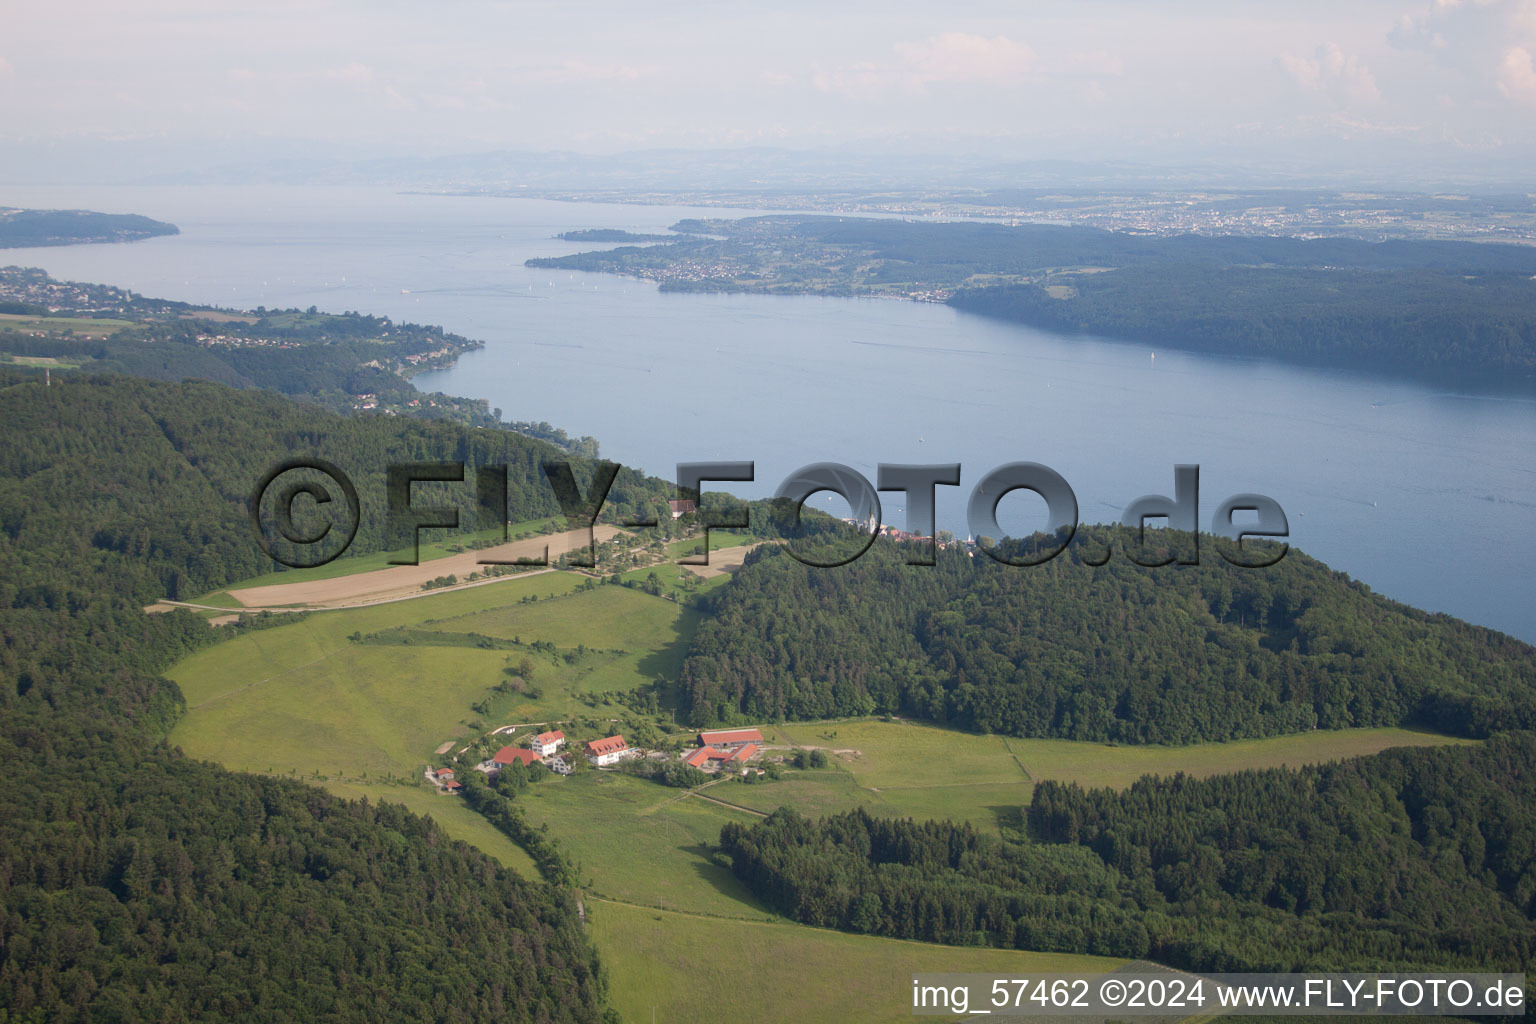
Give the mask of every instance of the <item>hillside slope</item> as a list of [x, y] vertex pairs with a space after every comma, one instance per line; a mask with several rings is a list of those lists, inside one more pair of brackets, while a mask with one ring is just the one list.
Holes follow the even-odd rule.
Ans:
[[881, 543], [856, 562], [836, 569], [808, 568], [782, 552], [761, 548], [728, 587], [708, 599], [709, 620], [698, 630], [682, 674], [682, 702], [694, 724], [779, 718], [806, 719], [891, 712], [1011, 735], [1136, 743], [1185, 743], [1265, 736], [1321, 728], [1419, 724], [1463, 735], [1484, 736], [1497, 729], [1530, 727], [1536, 702], [1536, 649], [1502, 634], [1386, 600], [1297, 550], [1268, 569], [1234, 568], [1211, 551], [1208, 537], [1201, 565], [1142, 568], [1117, 554], [1103, 567], [1084, 565], [1075, 552], [1111, 542], [1107, 528], [1082, 528], [1072, 551], [1040, 567], [1011, 567], [956, 549], [940, 552], [936, 567], [906, 566], [892, 545]]
[[274, 396], [195, 381], [173, 384], [99, 376], [46, 388], [32, 376], [0, 375], [0, 415], [8, 429], [0, 460], [0, 775], [0, 1018], [26, 1020], [352, 1020], [585, 1022], [603, 1020], [604, 981], [567, 889], [521, 880], [476, 850], [450, 841], [431, 821], [400, 810], [344, 801], [297, 783], [233, 774], [165, 747], [161, 738], [185, 707], [177, 686], [158, 675], [170, 662], [213, 639], [213, 630], [184, 610], [150, 617], [139, 609], [147, 597], [197, 591], [264, 569], [243, 501], [272, 457], [312, 451], [351, 465], [371, 511], [365, 544], [383, 544], [381, 478], [385, 458], [508, 460], [513, 506], [547, 513], [557, 507], [538, 477], [537, 458], [552, 448], [512, 434], [377, 418], [340, 420]]

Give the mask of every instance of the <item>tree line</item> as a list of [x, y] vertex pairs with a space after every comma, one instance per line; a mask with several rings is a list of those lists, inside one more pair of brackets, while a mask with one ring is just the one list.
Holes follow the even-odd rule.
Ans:
[[1115, 527], [1082, 527], [1068, 552], [1044, 565], [1014, 568], [953, 546], [930, 567], [905, 565], [905, 549], [882, 540], [854, 564], [814, 569], [769, 546], [755, 551], [731, 582], [702, 600], [707, 615], [695, 634], [679, 680], [682, 711], [693, 726], [780, 719], [808, 719], [894, 713], [1009, 735], [1127, 743], [1194, 743], [1364, 726], [1421, 725], [1469, 737], [1536, 725], [1536, 649], [1503, 634], [1392, 602], [1296, 550], [1266, 570], [1234, 567], [1207, 550], [1199, 565], [1138, 566], [1118, 552], [1103, 566], [1088, 564], [1125, 540]]
[[[295, 782], [231, 773], [168, 748], [162, 737], [184, 711], [183, 696], [162, 670], [217, 634], [185, 610], [146, 616], [140, 606], [164, 595], [187, 597], [265, 570], [244, 505], [256, 475], [277, 455], [314, 451], [350, 467], [364, 500], [363, 551], [391, 543], [381, 523], [383, 462], [448, 458], [508, 463], [513, 513], [553, 514], [558, 508], [537, 475], [540, 458], [557, 450], [516, 435], [428, 423], [329, 416], [266, 392], [232, 390], [203, 380], [172, 383], [101, 376], [44, 386], [33, 375], [0, 368], [0, 416], [8, 430], [0, 455], [0, 778], [0, 1018], [19, 1020], [352, 1020], [586, 1022], [606, 1020], [602, 968], [582, 931], [569, 888], [518, 877], [425, 819], [396, 807], [344, 800]], [[665, 496], [637, 477], [635, 494]]]
[[1035, 839], [1016, 842], [980, 833], [967, 824], [878, 818], [860, 809], [813, 822], [784, 807], [759, 823], [725, 825], [720, 840], [736, 874], [760, 899], [798, 921], [857, 932], [956, 944], [1150, 958], [1185, 969], [1216, 972], [1479, 970], [1524, 971], [1536, 947], [1536, 734], [1510, 734], [1477, 746], [1401, 750], [1308, 769], [1239, 772], [1203, 780], [1147, 777], [1122, 793], [1051, 782], [1037, 784], [1028, 815]]
[[[1530, 373], [1536, 366], [1536, 259], [1527, 245], [1417, 239], [1369, 242], [1356, 239], [1185, 235], [1153, 237], [1080, 226], [913, 222], [840, 217], [787, 215], [726, 220], [684, 220], [672, 229], [693, 235], [654, 246], [628, 246], [529, 261], [529, 265], [658, 276], [663, 290], [838, 294], [952, 292], [947, 301], [956, 308], [1049, 330], [1099, 335], [1178, 348], [1401, 372]], [[663, 272], [693, 263], [728, 268], [722, 276], [671, 276]]]
[[1311, 364], [1459, 373], [1536, 370], [1536, 286], [1527, 272], [1494, 272], [1476, 276], [1435, 269], [1313, 269], [1168, 263], [1052, 278], [1035, 283], [961, 289], [948, 302], [959, 309], [1050, 330], [1098, 335], [1182, 349], [1280, 359]]

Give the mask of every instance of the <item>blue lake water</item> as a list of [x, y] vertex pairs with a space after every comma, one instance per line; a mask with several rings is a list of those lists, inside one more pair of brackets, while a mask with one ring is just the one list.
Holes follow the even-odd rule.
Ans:
[[[960, 462], [963, 487], [939, 489], [939, 525], [964, 535], [964, 498], [981, 474], [1009, 460], [1043, 461], [1071, 482], [1085, 521], [1111, 521], [1137, 495], [1172, 492], [1174, 463], [1200, 463], [1202, 525], [1227, 494], [1259, 491], [1287, 510], [1294, 544], [1396, 599], [1536, 640], [1536, 395], [1201, 355], [1058, 335], [963, 315], [943, 306], [883, 300], [663, 294], [642, 280], [525, 268], [524, 259], [591, 248], [554, 239], [559, 231], [593, 226], [656, 231], [684, 216], [743, 215], [744, 211], [400, 195], [376, 188], [0, 188], [0, 204], [136, 212], [178, 223], [184, 234], [131, 245], [9, 250], [0, 261], [43, 267], [58, 277], [116, 283], [150, 295], [224, 305], [352, 309], [443, 326], [488, 344], [453, 368], [416, 379], [421, 388], [487, 399], [510, 419], [541, 420], [601, 439], [603, 455], [669, 478], [677, 461], [755, 459], [757, 483], [717, 485], [748, 496], [768, 495], [791, 470], [816, 460], [847, 463], [873, 479], [878, 462]], [[1022, 491], [1004, 501], [1004, 525], [1026, 529], [1044, 518]], [[904, 526], [901, 495], [886, 495], [886, 520]]]

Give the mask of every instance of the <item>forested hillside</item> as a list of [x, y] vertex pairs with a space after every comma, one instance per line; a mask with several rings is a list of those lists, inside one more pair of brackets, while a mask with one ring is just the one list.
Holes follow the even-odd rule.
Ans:
[[[393, 462], [465, 461], [464, 484], [415, 486], [416, 506], [457, 505], [463, 529], [479, 527], [474, 470], [481, 465], [507, 466], [509, 519], [516, 521], [561, 514], [553, 491], [542, 475], [541, 460], [570, 458], [554, 447], [510, 431], [367, 417], [338, 417], [262, 391], [237, 391], [202, 380], [172, 383], [93, 375], [44, 384], [34, 376], [16, 377], [0, 393], [0, 418], [8, 427], [0, 456], [0, 602], [35, 602], [62, 588], [85, 587], [146, 603], [161, 597], [186, 599], [228, 582], [279, 569], [256, 545], [246, 502], [266, 470], [291, 456], [316, 456], [336, 464], [353, 480], [359, 495], [361, 524], [349, 555], [409, 545], [410, 534], [387, 532], [386, 468]], [[608, 521], [663, 502], [673, 493], [660, 482], [621, 469], [603, 511]], [[584, 487], [588, 462], [574, 459]]]
[[1431, 270], [1298, 269], [1182, 263], [1124, 268], [1111, 272], [1052, 277], [1050, 282], [961, 289], [948, 300], [955, 308], [1051, 330], [1090, 333], [1177, 348], [1275, 358], [1316, 364], [1432, 368], [1453, 372], [1474, 369], [1536, 371], [1536, 281], [1523, 271], [1467, 276]]
[[1308, 769], [1244, 772], [1202, 780], [1148, 778], [1122, 793], [1042, 783], [1036, 787], [1029, 817], [1042, 842], [1014, 842], [978, 833], [968, 825], [874, 818], [860, 810], [812, 822], [784, 808], [757, 825], [727, 824], [720, 839], [738, 877], [766, 902], [801, 922], [862, 932], [933, 941], [1143, 957], [1197, 971], [1370, 971], [1442, 968], [1524, 971], [1536, 953], [1536, 736], [1521, 732], [1473, 747], [1403, 750]]
[[782, 552], [760, 548], [728, 587], [711, 596], [682, 673], [681, 702], [694, 725], [779, 718], [808, 719], [890, 712], [1010, 735], [1137, 743], [1185, 743], [1263, 736], [1317, 729], [1417, 723], [1468, 736], [1536, 725], [1536, 650], [1502, 634], [1389, 601], [1297, 551], [1268, 569], [1234, 568], [1211, 551], [1209, 537], [1199, 566], [1142, 568], [1118, 553], [1100, 568], [1083, 564], [1076, 552], [1113, 542], [1108, 528], [1082, 528], [1072, 551], [1040, 567], [1010, 567], [958, 549], [940, 552], [935, 567], [907, 566], [893, 544], [878, 543], [860, 560], [837, 569], [808, 568]]
[[725, 220], [684, 220], [673, 227], [691, 236], [653, 246], [631, 246], [528, 261], [530, 265], [631, 274], [658, 280], [663, 290], [859, 295], [873, 294], [947, 302], [960, 309], [1052, 330], [1094, 333], [1167, 347], [1394, 371], [1479, 372], [1536, 371], [1536, 250], [1524, 245], [1425, 240], [1363, 241], [1354, 239], [1192, 235], [1158, 236], [1077, 226], [940, 223], [846, 217], [773, 216]]
[[0, 208], [0, 248], [68, 245], [72, 244], [135, 241], [157, 236], [180, 234], [175, 225], [134, 214], [107, 214], [82, 210], [41, 210]]
[[173, 384], [108, 377], [80, 378], [46, 388], [34, 376], [0, 371], [0, 415], [8, 434], [0, 455], [0, 791], [0, 1017], [23, 1020], [595, 1021], [601, 1018], [602, 980], [567, 890], [523, 881], [413, 814], [339, 800], [299, 784], [228, 773], [165, 748], [160, 738], [184, 707], [181, 694], [157, 673], [213, 636], [204, 622], [183, 611], [147, 617], [138, 606], [166, 593], [186, 595], [264, 570], [244, 504], [255, 479], [279, 456], [312, 452], [350, 467], [364, 500], [363, 551], [383, 544], [383, 462], [392, 458], [508, 461], [513, 514], [550, 514], [558, 508], [537, 475], [537, 460], [557, 450], [514, 434], [398, 420], [335, 418], [273, 395], [195, 381]]
[[475, 849], [448, 840], [430, 821], [393, 806], [343, 801], [301, 784], [233, 773], [186, 759], [115, 721], [108, 704], [77, 714], [21, 710], [10, 703], [0, 740], [0, 943], [0, 1019], [66, 1021], [458, 1021], [597, 1021], [604, 990], [595, 955], [585, 941], [570, 891], [522, 881]]
[[356, 312], [324, 313], [315, 308], [231, 310], [147, 297], [113, 286], [57, 280], [34, 268], [0, 267], [0, 363], [44, 366], [73, 373], [118, 373], [163, 380], [206, 379], [236, 387], [270, 389], [340, 413], [359, 411], [498, 427], [500, 414], [484, 401], [417, 391], [409, 378], [420, 371], [449, 366], [463, 353], [481, 344], [435, 326], [407, 323]]

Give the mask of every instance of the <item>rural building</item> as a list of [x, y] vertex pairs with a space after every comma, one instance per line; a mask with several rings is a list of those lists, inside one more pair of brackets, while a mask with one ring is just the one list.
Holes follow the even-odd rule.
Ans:
[[668, 502], [671, 513], [671, 517], [675, 520], [686, 514], [694, 513], [696, 510], [696, 504], [694, 500], [672, 500]]
[[760, 747], [756, 744], [748, 743], [735, 749], [710, 746], [699, 747], [684, 756], [683, 762], [694, 768], [716, 767], [743, 765], [760, 751]]
[[444, 786], [444, 790], [451, 795], [456, 795], [460, 793], [462, 789], [462, 784], [456, 781], [448, 780]]
[[634, 753], [620, 734], [585, 743], [586, 753], [589, 759], [595, 766], [604, 767], [625, 759]]
[[756, 728], [707, 731], [698, 734], [698, 742], [701, 747], [718, 747], [732, 748], [750, 743], [761, 745], [764, 741], [761, 731]]
[[546, 762], [548, 768], [553, 772], [561, 776], [571, 775], [573, 771], [572, 767], [561, 757], [556, 757]]
[[445, 783], [454, 780], [455, 774], [454, 769], [445, 767], [437, 770], [434, 774], [440, 783]]
[[564, 744], [566, 739], [563, 731], [551, 731], [537, 734], [530, 741], [530, 748], [541, 757], [550, 757], [557, 753]]
[[498, 769], [514, 762], [520, 762], [526, 766], [531, 766], [540, 762], [540, 755], [531, 750], [509, 746], [504, 746], [496, 752], [492, 759]]

